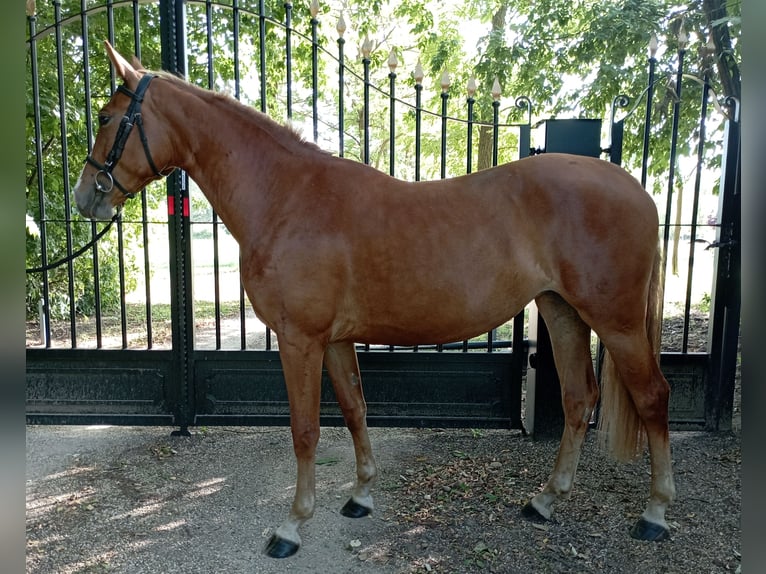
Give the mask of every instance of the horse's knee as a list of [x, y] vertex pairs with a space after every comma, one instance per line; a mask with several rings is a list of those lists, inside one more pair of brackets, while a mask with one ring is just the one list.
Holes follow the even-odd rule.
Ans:
[[305, 425], [300, 428], [293, 428], [292, 434], [294, 450], [298, 457], [305, 455], [312, 456], [314, 453], [319, 440], [320, 433], [320, 429], [318, 425]]

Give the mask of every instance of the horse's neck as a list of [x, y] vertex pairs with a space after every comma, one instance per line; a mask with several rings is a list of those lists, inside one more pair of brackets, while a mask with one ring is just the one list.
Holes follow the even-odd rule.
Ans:
[[[272, 184], [279, 175], [277, 165], [284, 162], [290, 151], [274, 142], [273, 137], [263, 125], [259, 125], [257, 116], [243, 115], [221, 98], [216, 98], [205, 92], [185, 93], [179, 97], [189, 100], [173, 106], [175, 115], [171, 117], [175, 133], [174, 140], [177, 147], [178, 166], [185, 170], [199, 186], [215, 211], [235, 236], [245, 229], [258, 229], [258, 219], [266, 216], [277, 200]], [[241, 241], [247, 238], [237, 237]]]

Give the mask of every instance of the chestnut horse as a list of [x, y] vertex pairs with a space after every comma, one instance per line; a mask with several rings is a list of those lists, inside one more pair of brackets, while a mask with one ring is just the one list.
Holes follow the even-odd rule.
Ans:
[[656, 205], [640, 184], [622, 168], [603, 160], [564, 154], [543, 154], [451, 179], [413, 183], [401, 181], [360, 163], [330, 155], [264, 115], [228, 97], [192, 85], [167, 73], [146, 71], [135, 58], [131, 64], [107, 44], [108, 55], [123, 83], [98, 115], [100, 129], [75, 189], [76, 206], [85, 218], [108, 220], [125, 200], [152, 181], [181, 167], [194, 179], [240, 246], [242, 282], [258, 318], [276, 333], [289, 401], [293, 444], [297, 465], [297, 485], [290, 513], [265, 547], [271, 557], [288, 557], [300, 548], [299, 527], [313, 515], [315, 504], [315, 453], [320, 431], [320, 379], [324, 363], [354, 443], [357, 477], [351, 497], [341, 511], [347, 517], [364, 517], [374, 508], [370, 490], [377, 473], [366, 426], [366, 409], [354, 343], [411, 345], [457, 341], [485, 333], [515, 315], [534, 299], [548, 327], [561, 384], [565, 424], [559, 452], [548, 483], [521, 511], [528, 519], [550, 519], [555, 501], [570, 495], [584, 437], [599, 394], [590, 354], [590, 334], [593, 329], [606, 347], [600, 433], [617, 459], [631, 459], [648, 447], [651, 458], [651, 489], [647, 507], [630, 532], [636, 539], [659, 540], [670, 535], [664, 512], [674, 496], [668, 425], [669, 388], [657, 361], [662, 286]]

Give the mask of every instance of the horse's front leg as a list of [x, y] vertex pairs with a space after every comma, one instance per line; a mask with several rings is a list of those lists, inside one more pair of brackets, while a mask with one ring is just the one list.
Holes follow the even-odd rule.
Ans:
[[274, 558], [283, 558], [293, 555], [300, 547], [301, 539], [297, 529], [313, 515], [315, 506], [315, 454], [320, 432], [320, 399], [322, 358], [324, 349], [321, 344], [315, 341], [306, 341], [300, 344], [280, 338], [280, 354], [290, 407], [291, 427], [294, 451], [297, 462], [297, 473], [296, 490], [291, 510], [287, 519], [276, 531], [268, 543], [266, 549], [267, 555]]
[[350, 342], [341, 342], [329, 345], [325, 353], [325, 365], [333, 383], [335, 393], [347, 426], [352, 436], [355, 452], [357, 478], [352, 495], [341, 511], [343, 515], [352, 518], [367, 516], [373, 509], [373, 502], [370, 490], [377, 473], [375, 461], [372, 452], [366, 421], [366, 405], [363, 393], [360, 373], [354, 344]]

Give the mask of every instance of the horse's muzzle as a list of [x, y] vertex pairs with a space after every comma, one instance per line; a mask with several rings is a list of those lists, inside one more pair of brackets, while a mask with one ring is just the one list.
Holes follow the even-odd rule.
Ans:
[[89, 185], [84, 185], [80, 180], [74, 190], [75, 203], [78, 211], [84, 218], [95, 220], [107, 220], [111, 219], [114, 213], [114, 208], [110, 201], [111, 193], [105, 193], [98, 191], [93, 183]]

